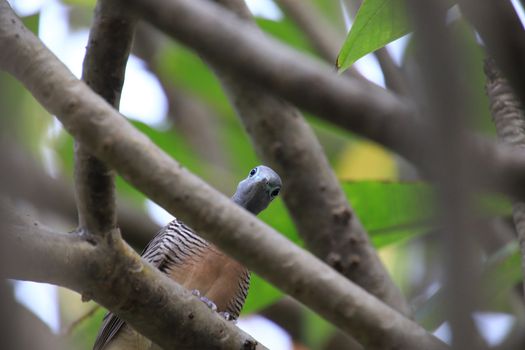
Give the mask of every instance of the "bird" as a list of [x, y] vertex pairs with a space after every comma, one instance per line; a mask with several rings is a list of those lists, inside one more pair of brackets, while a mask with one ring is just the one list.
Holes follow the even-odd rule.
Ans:
[[[234, 321], [238, 318], [247, 296], [250, 280], [250, 274], [249, 270], [232, 258], [223, 253], [215, 246], [199, 236], [196, 232], [176, 218], [160, 230], [144, 249], [141, 255], [143, 259], [150, 263], [175, 281], [191, 291], [197, 297], [212, 309], [220, 313], [225, 319]], [[268, 166], [260, 165], [251, 169], [247, 177], [240, 181], [232, 198], [234, 202], [255, 215], [262, 211], [280, 194], [282, 182], [278, 174]], [[113, 313], [108, 312], [105, 316], [94, 344], [93, 350], [156, 350], [161, 348], [139, 333]]]

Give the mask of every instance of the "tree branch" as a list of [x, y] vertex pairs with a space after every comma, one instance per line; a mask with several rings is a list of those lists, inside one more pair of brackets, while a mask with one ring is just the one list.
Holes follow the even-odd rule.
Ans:
[[[0, 159], [4, 169], [3, 180], [0, 184], [0, 192], [15, 198], [22, 198], [46, 213], [52, 212], [64, 218], [70, 223], [74, 223], [77, 219], [78, 214], [75, 205], [75, 196], [70, 179], [60, 177], [56, 179], [48, 175], [15, 141], [4, 138], [0, 140]], [[136, 248], [142, 249], [152, 238], [154, 234], [160, 227], [156, 224], [146, 215], [122, 199], [117, 198], [117, 204], [118, 224], [126, 241]]]
[[[295, 107], [244, 80], [237, 79], [211, 62], [248, 133], [259, 156], [279, 173], [286, 185], [283, 192], [283, 197], [295, 224], [309, 249], [335, 269], [395, 309], [406, 315], [410, 314], [409, 308], [400, 291], [391, 279], [372, 246], [365, 230], [349, 204], [325, 155], [322, 148], [310, 127], [301, 114]], [[249, 23], [251, 15], [243, 0], [217, 0]]]
[[[94, 21], [90, 34], [86, 54], [83, 65], [83, 74], [82, 78], [93, 90], [99, 94], [110, 104], [118, 109], [121, 91], [124, 80], [125, 68], [131, 45], [135, 20], [128, 14], [123, 12], [121, 6], [110, 0], [99, 0], [96, 7]], [[92, 234], [103, 235], [116, 227], [117, 223], [114, 182], [114, 174], [105, 164], [96, 158], [81, 144], [81, 143], [75, 142], [75, 183], [80, 229]]]
[[[522, 104], [516, 98], [512, 88], [504, 77], [500, 73], [495, 63], [492, 59], [485, 60], [485, 71], [487, 78], [486, 88], [490, 101], [491, 114], [499, 137], [502, 141], [521, 150], [525, 147], [525, 115]], [[522, 260], [522, 270], [525, 277], [525, 202], [513, 202], [513, 216], [521, 252]], [[524, 291], [525, 289], [525, 278], [524, 279]]]
[[485, 45], [490, 56], [494, 58], [502, 71], [508, 79], [521, 103], [525, 103], [525, 64], [525, 34], [523, 26], [520, 21], [512, 4], [509, 0], [496, 1], [490, 0], [460, 0], [459, 3], [462, 11], [473, 25], [481, 37]]
[[[335, 64], [339, 50], [344, 38], [330, 24], [326, 22], [324, 18], [319, 15], [319, 10], [314, 8], [310, 1], [302, 0], [277, 0], [278, 3], [286, 13], [297, 25], [304, 33], [312, 46], [324, 60], [333, 65]], [[353, 66], [347, 70], [353, 77], [365, 80], [368, 80]]]
[[[17, 18], [4, 0], [0, 0], [0, 66], [18, 78], [47, 110], [58, 116], [67, 130], [99, 158], [112, 166], [126, 179], [170, 212], [176, 214], [205, 238], [267, 280], [314, 310], [344, 331], [353, 335], [364, 345], [372, 349], [402, 348], [407, 349], [440, 349], [446, 346], [418, 325], [407, 319], [340, 275], [307, 252], [297, 247], [249, 213], [184, 169], [126, 121], [115, 110], [68, 71]], [[147, 322], [153, 308], [160, 307], [159, 303], [136, 311], [141, 321], [129, 322], [154, 341], [154, 331]], [[139, 275], [152, 274], [159, 280], [168, 278], [144, 264]], [[131, 260], [122, 262], [133, 270], [138, 263], [134, 254], [129, 254]], [[112, 289], [107, 303], [99, 300], [104, 306], [121, 298]], [[127, 321], [132, 316], [122, 308], [116, 312]], [[169, 325], [155, 324], [171, 335]], [[135, 281], [127, 281], [126, 292], [134, 285]], [[106, 269], [117, 261], [110, 261], [103, 264]], [[120, 273], [121, 278], [136, 278]], [[114, 256], [108, 252], [108, 260]], [[145, 289], [153, 288], [144, 284]], [[113, 233], [107, 237], [113, 239]]]
[[77, 291], [85, 298], [93, 299], [116, 314], [142, 333], [166, 349], [266, 349], [249, 336], [211, 310], [184, 288], [141, 259], [120, 237], [118, 230], [113, 230], [103, 238], [96, 236], [90, 241], [85, 240], [84, 236], [76, 233], [64, 234], [53, 232], [37, 223], [18, 216], [2, 207], [3, 237], [10, 248], [3, 260], [9, 266], [4, 277], [52, 283]]
[[472, 180], [465, 168], [467, 158], [465, 133], [467, 109], [464, 96], [468, 95], [468, 89], [460, 82], [461, 71], [465, 68], [460, 44], [456, 42], [445, 24], [447, 5], [439, 0], [421, 2], [417, 0], [407, 1], [415, 27], [414, 37], [418, 62], [421, 69], [427, 110], [434, 129], [428, 136], [428, 141], [434, 149], [433, 158], [438, 170], [435, 175], [439, 210], [438, 219], [443, 225], [441, 237], [441, 255], [445, 262], [445, 288], [447, 301], [445, 306], [452, 333], [452, 348], [457, 349], [484, 349], [472, 317], [476, 306], [479, 276], [477, 261], [478, 246], [474, 234], [473, 216], [471, 206], [473, 188], [471, 184]]
[[[132, 0], [132, 5], [145, 19], [196, 50], [207, 59], [221, 65], [223, 69], [240, 78], [251, 81], [341, 127], [369, 138], [397, 152], [429, 174], [435, 173], [434, 165], [427, 155], [432, 153], [425, 137], [430, 134], [430, 127], [418, 117], [414, 108], [398, 97], [385, 90], [358, 80], [343, 79], [334, 75], [332, 70], [319, 62], [298, 53], [286, 46], [263, 35], [258, 31], [218, 6], [208, 2], [183, 0], [167, 2], [160, 0]], [[506, 147], [497, 147], [492, 143], [483, 139], [473, 139], [469, 147], [470, 171], [481, 185], [502, 191], [510, 195], [525, 198], [525, 186], [521, 185], [525, 175], [525, 156]], [[228, 51], [224, 49], [223, 42], [236, 42]]]

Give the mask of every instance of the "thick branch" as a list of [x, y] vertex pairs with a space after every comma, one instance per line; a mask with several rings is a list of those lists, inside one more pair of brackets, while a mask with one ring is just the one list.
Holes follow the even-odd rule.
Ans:
[[[433, 174], [435, 165], [427, 155], [431, 153], [426, 137], [430, 131], [429, 126], [419, 119], [414, 109], [398, 97], [385, 90], [363, 82], [335, 76], [330, 68], [283, 45], [265, 36], [248, 24], [241, 21], [232, 14], [212, 3], [197, 1], [182, 0], [167, 2], [160, 0], [132, 0], [134, 6], [144, 18], [184, 43], [194, 48], [207, 59], [217, 63], [239, 78], [248, 80], [270, 90], [303, 108], [335, 124], [369, 138], [397, 152], [429, 174]], [[520, 185], [525, 177], [525, 156], [504, 147], [496, 147], [490, 142], [472, 140], [469, 157], [472, 163], [471, 174], [485, 186], [504, 191], [511, 195], [525, 198], [525, 186]], [[235, 42], [225, 51], [223, 43]], [[350, 110], [354, 116], [349, 117]]]
[[470, 204], [472, 192], [471, 178], [465, 170], [467, 141], [465, 137], [466, 109], [463, 96], [468, 95], [468, 91], [459, 78], [462, 70], [465, 66], [462, 60], [461, 46], [455, 42], [445, 23], [447, 6], [439, 0], [425, 1], [412, 0], [407, 2], [410, 6], [411, 13], [415, 28], [414, 37], [418, 62], [422, 73], [422, 82], [421, 86], [425, 86], [425, 100], [428, 104], [427, 108], [430, 119], [434, 126], [433, 133], [428, 135], [428, 141], [434, 149], [434, 162], [439, 165], [435, 174], [439, 211], [438, 218], [444, 228], [441, 235], [442, 243], [442, 253], [445, 263], [445, 289], [447, 293], [446, 309], [452, 332], [452, 344], [454, 349], [483, 349], [482, 344], [478, 344], [478, 334], [472, 316], [476, 304], [478, 275], [476, 267], [477, 258], [476, 254], [478, 246], [474, 238], [473, 221]]
[[460, 0], [459, 3], [462, 11], [473, 24], [480, 35], [491, 57], [494, 57], [498, 65], [513, 87], [517, 96], [522, 103], [525, 103], [525, 64], [525, 34], [523, 26], [510, 0], [503, 0], [499, 1], [489, 0]]
[[[312, 130], [299, 111], [293, 106], [244, 80], [237, 79], [215, 65], [215, 69], [240, 117], [259, 156], [279, 173], [286, 185], [283, 194], [285, 202], [300, 234], [311, 251], [339, 272], [402, 313], [409, 314], [409, 309], [400, 291], [391, 279], [372, 246], [365, 230], [349, 204], [324, 153], [322, 148]], [[251, 16], [243, 0], [218, 0], [248, 22]]]
[[[525, 146], [525, 115], [522, 104], [516, 100], [513, 90], [507, 81], [500, 73], [493, 60], [489, 59], [485, 63], [485, 71], [487, 78], [486, 90], [490, 100], [490, 105], [492, 116], [494, 122], [500, 139], [504, 142], [523, 150]], [[516, 229], [522, 257], [522, 270], [525, 277], [525, 203], [521, 202], [514, 202], [513, 207], [513, 216]]]
[[[95, 155], [112, 166], [126, 179], [166, 209], [184, 220], [205, 238], [214, 243], [222, 250], [281, 289], [311, 308], [346, 332], [350, 333], [366, 346], [372, 349], [402, 348], [407, 349], [424, 349], [444, 348], [443, 344], [418, 325], [407, 319], [340, 275], [307, 252], [297, 247], [249, 213], [184, 169], [126, 121], [115, 110], [68, 71], [17, 18], [3, 0], [0, 4], [0, 66], [16, 76], [49, 111], [58, 116], [67, 130], [77, 139], [88, 146]], [[151, 269], [144, 268], [159, 279], [166, 278]], [[138, 330], [146, 330], [147, 325], [136, 322], [130, 324], [144, 326]], [[125, 266], [136, 266], [136, 261], [129, 261]], [[151, 309], [143, 308], [141, 314], [149, 314]], [[153, 331], [144, 331], [145, 336], [151, 336]]]
[[[124, 80], [125, 68], [131, 45], [135, 20], [123, 12], [121, 6], [116, 6], [114, 1], [108, 0], [99, 0], [96, 5], [94, 22], [90, 34], [83, 66], [83, 80], [109, 103], [118, 109], [121, 91]], [[114, 174], [105, 164], [93, 156], [82, 144], [77, 142], [75, 146], [75, 183], [80, 229], [90, 233], [102, 235], [116, 227], [117, 223], [114, 182]]]
[[3, 210], [2, 214], [4, 243], [11, 247], [4, 261], [9, 268], [5, 277], [51, 283], [72, 289], [110, 309], [139, 331], [167, 349], [265, 349], [260, 345], [256, 346], [257, 342], [215, 313], [189, 292], [143, 260], [128, 246], [122, 240], [118, 231], [114, 230], [103, 238], [95, 237], [89, 242], [80, 234], [64, 234], [53, 232], [35, 222], [31, 222]]

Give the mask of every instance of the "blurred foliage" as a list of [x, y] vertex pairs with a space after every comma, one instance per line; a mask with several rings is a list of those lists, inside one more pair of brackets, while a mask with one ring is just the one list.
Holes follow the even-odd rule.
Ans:
[[[383, 249], [382, 258], [394, 274], [394, 278], [406, 291], [411, 288], [414, 268], [407, 254], [414, 246], [409, 243], [426, 241], [425, 234], [432, 230], [432, 189], [423, 182], [398, 182], [398, 166], [390, 153], [375, 144], [364, 141], [348, 132], [312, 116], [306, 115], [341, 181], [342, 188], [376, 248]], [[130, 121], [133, 125], [184, 166], [228, 195], [232, 193], [237, 182], [259, 161], [242, 126], [214, 74], [196, 54], [177, 43], [170, 41], [158, 55], [159, 75], [210, 108], [218, 118], [214, 132], [218, 136], [219, 145], [228, 157], [223, 165], [212, 164], [203, 159], [188, 141], [188, 137], [171, 125], [159, 129], [139, 121]], [[73, 139], [63, 131], [57, 133], [54, 120], [18, 82], [0, 71], [0, 112], [12, 134], [20, 141], [20, 145], [39, 157], [42, 163], [55, 167], [57, 172], [72, 176], [73, 168]], [[372, 51], [407, 32], [405, 20], [398, 8], [398, 0], [365, 0], [338, 60], [342, 69], [346, 68], [362, 55]], [[488, 114], [488, 103], [483, 89], [484, 79], [481, 63], [483, 55], [470, 28], [460, 21], [452, 25], [461, 40], [469, 65], [462, 78], [471, 88], [472, 114], [478, 117], [472, 122], [476, 129], [492, 134], [494, 130]], [[486, 261], [483, 282], [489, 299], [505, 299], [522, 277], [516, 245], [508, 245]], [[282, 42], [310, 55], [315, 55], [307, 39], [291, 20], [286, 17], [278, 22], [258, 18], [257, 23], [266, 32]], [[260, 215], [261, 219], [299, 246], [304, 246], [282, 200], [278, 199]], [[258, 311], [279, 299], [283, 294], [254, 273], [244, 314]], [[80, 325], [70, 338], [73, 349], [90, 349], [104, 312], [101, 308], [96, 315]], [[309, 347], [318, 348], [333, 331], [333, 327], [312, 313], [308, 313], [306, 324]], [[490, 195], [480, 195], [476, 200], [479, 211], [494, 216], [509, 215], [511, 209], [508, 199]], [[425, 302], [415, 317], [431, 328], [442, 321], [439, 311], [443, 307], [438, 293]], [[82, 26], [91, 15], [95, 0], [64, 0], [73, 8], [68, 19]], [[337, 28], [342, 28], [342, 18], [338, 1], [312, 0], [322, 15]], [[116, 185], [119, 196], [143, 210], [146, 197], [118, 176]], [[23, 19], [33, 32], [38, 32], [39, 14]], [[496, 307], [507, 312], [512, 311], [498, 303]]]
[[[486, 310], [496, 310], [500, 312], [504, 312], [513, 313], [515, 306], [512, 302], [512, 298], [511, 294], [515, 292], [514, 287], [523, 280], [523, 276], [521, 266], [521, 259], [517, 242], [511, 242], [504, 246], [487, 259], [484, 263], [480, 279], [480, 283], [481, 297], [484, 302]], [[415, 311], [415, 319], [426, 328], [431, 330], [435, 329], [445, 321], [446, 298], [445, 293], [441, 287], [435, 292]], [[518, 313], [523, 313], [520, 309]]]

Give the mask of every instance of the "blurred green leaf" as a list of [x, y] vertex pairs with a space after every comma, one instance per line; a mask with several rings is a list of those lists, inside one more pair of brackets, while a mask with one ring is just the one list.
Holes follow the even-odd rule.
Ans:
[[242, 314], [248, 314], [256, 312], [263, 309], [268, 306], [280, 299], [284, 294], [279, 290], [256, 274], [252, 272], [251, 277], [250, 289], [244, 308], [243, 306]]
[[52, 117], [18, 81], [11, 76], [3, 72], [0, 72], [0, 112], [2, 116], [5, 128], [9, 129], [9, 134], [16, 139], [38, 159], [42, 158], [42, 146], [47, 136], [48, 128], [52, 121]]
[[38, 35], [39, 23], [40, 19], [40, 15], [41, 14], [37, 13], [36, 14], [29, 16], [24, 17], [23, 16], [22, 21], [27, 28], [36, 35]]
[[344, 18], [342, 14], [341, 5], [339, 1], [314, 0], [312, 2], [319, 11], [317, 12], [322, 15], [323, 15], [328, 22], [333, 24], [333, 27], [336, 29], [344, 30]]
[[360, 7], [349, 33], [341, 49], [336, 62], [336, 67], [341, 71], [347, 69], [358, 59], [384, 46], [390, 42], [401, 37], [409, 32], [409, 24], [406, 13], [405, 1], [401, 0], [364, 0]]
[[310, 45], [308, 40], [305, 36], [302, 31], [298, 29], [294, 22], [287, 17], [284, 17], [281, 21], [276, 21], [260, 18], [256, 18], [256, 22], [262, 30], [286, 44], [300, 50], [298, 51], [313, 53], [312, 47]]
[[429, 221], [432, 199], [429, 186], [421, 182], [396, 182], [374, 181], [343, 182], [343, 188], [357, 215], [368, 232], [375, 247], [380, 248], [387, 245], [400, 242], [427, 231], [430, 225]]
[[94, 8], [96, 4], [96, 0], [61, 0], [62, 2], [63, 3], [67, 5], [78, 6], [86, 7], [90, 8]]
[[197, 96], [211, 106], [218, 114], [225, 115], [234, 116], [233, 111], [224, 92], [217, 78], [207, 65], [194, 53], [181, 45], [172, 42], [164, 47], [159, 56], [158, 64], [159, 64], [160, 75], [174, 82], [179, 86]]
[[311, 310], [305, 307], [304, 310], [306, 314], [306, 319], [305, 326], [306, 330], [305, 339], [307, 343], [311, 349], [322, 349], [328, 338], [335, 333], [337, 329], [330, 323]]
[[67, 339], [71, 349], [80, 350], [92, 350], [99, 329], [103, 318], [107, 311], [107, 310], [101, 307], [95, 312], [95, 314], [84, 320], [75, 328], [71, 336]]

